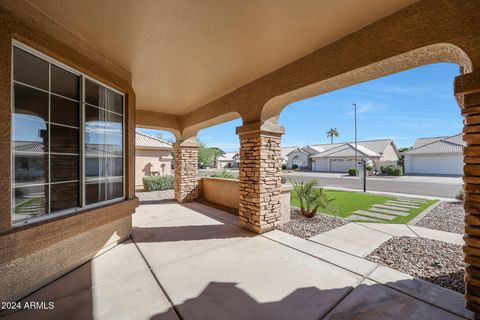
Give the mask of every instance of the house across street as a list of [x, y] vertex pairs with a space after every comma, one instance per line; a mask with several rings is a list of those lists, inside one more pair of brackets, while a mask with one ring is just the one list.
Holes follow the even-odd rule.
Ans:
[[355, 168], [355, 155], [357, 155], [357, 161], [364, 160], [376, 170], [380, 172], [380, 167], [384, 165], [396, 165], [400, 157], [397, 149], [392, 139], [381, 139], [375, 140], [357, 141], [356, 148], [354, 142], [309, 145], [303, 147], [295, 148], [288, 153], [287, 169], [291, 169], [295, 167], [306, 170], [320, 172], [346, 172], [351, 168]]
[[409, 150], [402, 153], [405, 157], [405, 174], [450, 174], [463, 175], [463, 148], [465, 145], [461, 133], [453, 136], [422, 138], [417, 139], [413, 147]]

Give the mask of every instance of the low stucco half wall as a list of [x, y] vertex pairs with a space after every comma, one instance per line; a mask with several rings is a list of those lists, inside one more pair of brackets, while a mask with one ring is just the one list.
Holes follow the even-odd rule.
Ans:
[[207, 177], [202, 177], [199, 182], [199, 189], [200, 197], [207, 201], [224, 207], [233, 209], [238, 210], [239, 204], [239, 180], [235, 179], [230, 179]]
[[[209, 177], [203, 177], [199, 179], [199, 194], [201, 198], [211, 203], [230, 209], [237, 211], [239, 206], [239, 180], [235, 179], [229, 179]], [[282, 184], [281, 195], [281, 211], [282, 216], [281, 221], [283, 223], [290, 221], [290, 193], [293, 187], [289, 184]]]

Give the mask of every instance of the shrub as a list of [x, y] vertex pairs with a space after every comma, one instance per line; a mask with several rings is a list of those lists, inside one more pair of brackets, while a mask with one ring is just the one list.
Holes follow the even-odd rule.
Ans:
[[147, 176], [143, 177], [143, 185], [145, 190], [149, 191], [174, 189], [174, 176], [172, 175], [162, 175], [160, 176]]
[[287, 170], [287, 166], [286, 165], [282, 165], [282, 170]]
[[292, 170], [298, 170], [299, 168], [300, 167], [296, 164], [293, 164], [292, 166]]
[[366, 170], [370, 172], [374, 170], [372, 169], [374, 169], [372, 165], [367, 165], [366, 168]]
[[395, 165], [389, 165], [384, 168], [384, 174], [386, 174], [392, 176], [402, 176], [403, 174], [403, 169], [401, 166]]
[[357, 174], [357, 169], [355, 168], [350, 168], [348, 171], [349, 176], [356, 176]]
[[458, 191], [456, 195], [455, 196], [456, 199], [462, 201], [464, 200], [464, 191], [463, 189], [459, 191]]
[[295, 196], [299, 199], [300, 204], [300, 208], [302, 215], [308, 218], [314, 217], [320, 207], [321, 208], [329, 210], [331, 212], [337, 212], [338, 210], [332, 203], [333, 199], [330, 199], [325, 192], [323, 188], [317, 186], [317, 181], [312, 180], [307, 182], [296, 182], [292, 181], [293, 185], [293, 192]]
[[219, 178], [230, 179], [237, 179], [231, 172], [227, 170], [223, 170], [222, 172], [217, 172], [211, 175], [211, 177]]

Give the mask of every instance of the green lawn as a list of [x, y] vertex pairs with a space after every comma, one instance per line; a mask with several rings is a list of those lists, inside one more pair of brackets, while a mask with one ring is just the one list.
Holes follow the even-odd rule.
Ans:
[[[337, 216], [344, 218], [350, 216], [355, 210], [367, 210], [375, 204], [383, 204], [389, 200], [395, 200], [397, 197], [389, 196], [385, 196], [366, 193], [331, 190], [325, 190], [327, 194], [333, 201], [334, 206], [338, 208]], [[427, 202], [416, 209], [409, 209], [409, 216], [400, 216], [385, 223], [403, 224], [408, 222], [433, 204], [439, 200], [428, 200]], [[291, 205], [298, 207], [300, 206], [299, 201], [292, 191], [291, 198]], [[324, 213], [334, 215], [336, 212], [322, 212]]]

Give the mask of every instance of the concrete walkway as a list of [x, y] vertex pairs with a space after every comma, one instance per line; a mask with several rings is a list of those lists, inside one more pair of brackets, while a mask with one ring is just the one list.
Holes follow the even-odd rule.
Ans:
[[411, 209], [418, 209], [422, 204], [426, 203], [426, 200], [413, 198], [398, 197], [394, 200], [389, 200], [384, 204], [376, 204], [367, 210], [357, 210], [353, 212], [353, 214], [346, 218], [349, 220], [360, 222], [387, 222], [392, 220], [400, 216], [408, 216]]
[[[186, 319], [303, 319], [462, 319], [473, 317], [465, 309], [462, 295], [381, 266], [346, 251], [344, 247], [335, 248], [337, 243], [324, 244], [299, 238], [280, 231], [272, 231], [262, 235], [253, 234], [239, 227], [235, 216], [197, 203], [182, 205], [172, 203], [144, 205], [139, 208], [133, 219], [134, 230], [132, 238], [27, 297], [23, 301], [52, 301], [56, 304], [53, 310], [34, 311], [28, 310], [5, 315], [6, 319]], [[404, 232], [392, 229], [391, 233]]]
[[435, 230], [422, 227], [400, 224], [370, 223], [350, 223], [343, 226], [309, 238], [309, 240], [316, 242], [323, 245], [328, 246], [359, 257], [365, 257], [389, 239], [395, 236], [401, 236], [418, 237], [436, 240], [454, 244], [464, 245], [463, 235], [459, 234]]

